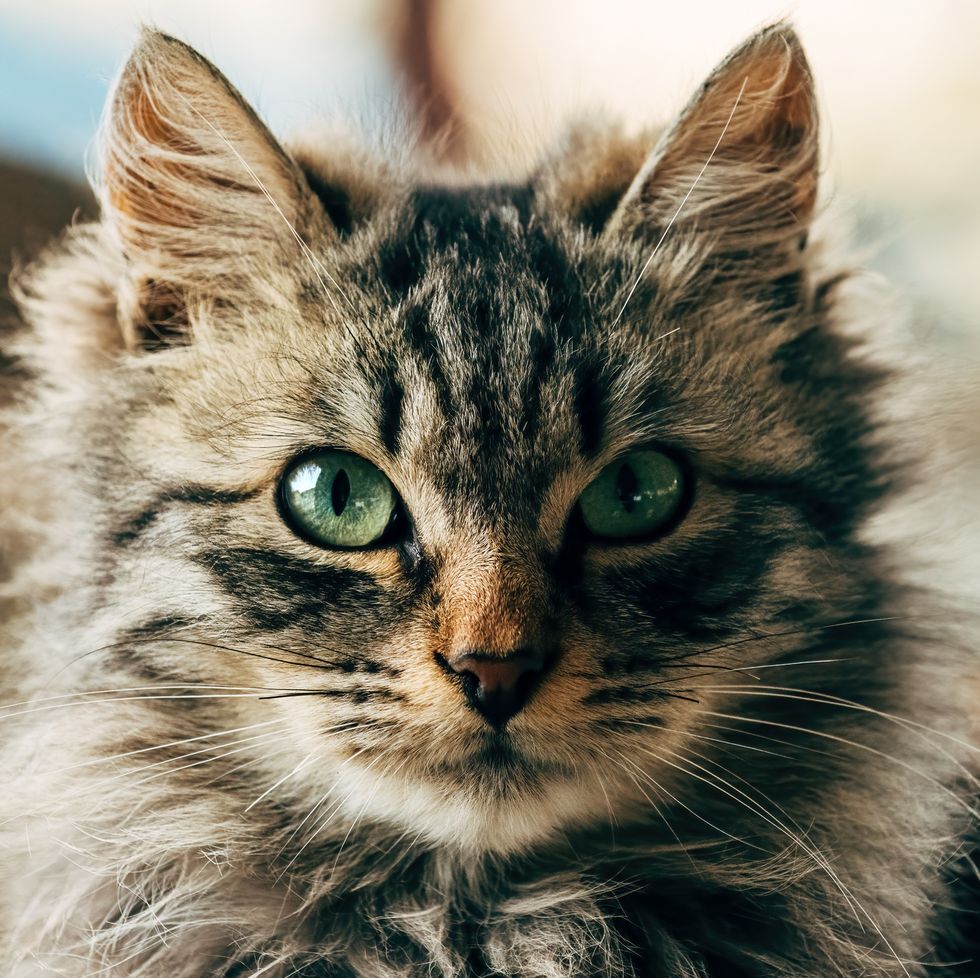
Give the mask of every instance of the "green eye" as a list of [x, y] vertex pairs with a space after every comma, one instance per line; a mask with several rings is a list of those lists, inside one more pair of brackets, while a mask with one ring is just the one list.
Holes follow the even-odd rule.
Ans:
[[344, 548], [362, 548], [377, 542], [389, 528], [397, 505], [397, 496], [390, 482], [380, 470], [359, 456], [341, 451], [324, 450], [304, 457], [292, 465], [283, 478], [281, 486], [282, 504], [289, 521], [300, 535], [321, 546]]
[[683, 470], [673, 459], [657, 451], [646, 450], [633, 452], [608, 465], [580, 496], [579, 505], [583, 522], [593, 536], [606, 539], [627, 540], [648, 537], [667, 525], [678, 512], [685, 495], [685, 484]]

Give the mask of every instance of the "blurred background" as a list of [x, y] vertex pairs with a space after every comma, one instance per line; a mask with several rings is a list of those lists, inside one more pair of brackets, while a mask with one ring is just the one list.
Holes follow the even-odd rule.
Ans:
[[29, 253], [77, 210], [92, 213], [82, 169], [106, 93], [142, 22], [182, 37], [216, 62], [282, 137], [322, 120], [347, 119], [370, 139], [397, 139], [402, 121], [414, 111], [434, 131], [456, 118], [448, 155], [505, 158], [511, 147], [516, 168], [557, 132], [567, 118], [583, 112], [612, 114], [631, 128], [662, 122], [681, 106], [709, 69], [734, 45], [763, 23], [786, 16], [796, 24], [812, 62], [822, 104], [827, 185], [870, 249], [871, 264], [890, 276], [915, 312], [908, 338], [941, 365], [967, 399], [955, 401], [941, 382], [936, 409], [949, 413], [943, 429], [966, 453], [964, 492], [975, 500], [980, 476], [980, 148], [980, 4], [972, 0], [798, 0], [786, 4], [767, 0], [433, 0], [277, 0], [267, 3], [232, 0], [0, 0], [0, 274], [5, 282], [11, 256]]

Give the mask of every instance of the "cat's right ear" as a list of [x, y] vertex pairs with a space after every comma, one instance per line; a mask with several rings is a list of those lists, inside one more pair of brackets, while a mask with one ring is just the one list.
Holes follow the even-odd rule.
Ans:
[[654, 245], [668, 231], [699, 230], [717, 251], [744, 254], [758, 248], [800, 242], [813, 216], [817, 197], [818, 159], [818, 122], [813, 82], [800, 40], [789, 26], [780, 22], [751, 36], [718, 65], [674, 122], [663, 131], [651, 152], [642, 139], [611, 138], [607, 130], [583, 130], [568, 144], [552, 179], [555, 196], [574, 218], [612, 242], [631, 236]]
[[710, 229], [721, 249], [744, 250], [800, 237], [813, 216], [817, 194], [818, 162], [818, 124], [814, 84], [798, 34], [785, 23], [778, 23], [758, 32], [734, 50], [709, 76], [697, 94], [666, 131], [633, 180], [607, 226], [607, 234], [661, 235], [668, 226], [687, 225]]
[[120, 315], [131, 346], [154, 346], [186, 339], [186, 301], [193, 296], [229, 296], [275, 253], [297, 254], [311, 235], [326, 230], [327, 222], [302, 173], [243, 99], [214, 66], [184, 43], [156, 31], [144, 31], [117, 83], [104, 118], [96, 182], [105, 221], [116, 235], [126, 260], [129, 299]]

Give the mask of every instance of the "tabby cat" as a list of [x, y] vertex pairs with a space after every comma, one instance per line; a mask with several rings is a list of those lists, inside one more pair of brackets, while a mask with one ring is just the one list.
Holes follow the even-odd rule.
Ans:
[[901, 582], [896, 555], [864, 532], [909, 466], [876, 405], [890, 373], [866, 347], [879, 313], [857, 274], [825, 244], [817, 209], [818, 135], [811, 75], [795, 33], [781, 24], [756, 34], [722, 62], [671, 127], [637, 138], [580, 126], [520, 183], [481, 181], [334, 145], [282, 149], [220, 73], [179, 40], [145, 32], [118, 81], [106, 115], [96, 176], [102, 220], [74, 226], [18, 279], [20, 381], [4, 447], [5, 617], [0, 957], [3, 975], [141, 978], [587, 978], [809, 978], [980, 974], [968, 946], [977, 750], [969, 746], [971, 658], [939, 634], [928, 601]]

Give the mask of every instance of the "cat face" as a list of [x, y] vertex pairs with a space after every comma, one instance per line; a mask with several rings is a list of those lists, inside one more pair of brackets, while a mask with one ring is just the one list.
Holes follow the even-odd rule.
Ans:
[[[229, 726], [281, 722], [282, 737], [257, 759], [252, 795], [270, 785], [290, 813], [329, 822], [330, 811], [389, 820], [422, 837], [506, 852], [573, 826], [638, 817], [659, 799], [683, 799], [697, 775], [678, 760], [728, 702], [718, 688], [736, 672], [814, 650], [812, 626], [859, 614], [867, 602], [855, 529], [877, 490], [862, 399], [875, 379], [834, 328], [836, 281], [806, 237], [814, 200], [816, 126], [808, 70], [794, 37], [780, 27], [757, 36], [725, 62], [657, 146], [582, 131], [522, 184], [430, 187], [327, 151], [287, 156], [213, 68], [174, 40], [148, 35], [123, 74], [107, 119], [103, 166], [103, 228], [120, 254], [116, 299], [122, 328], [111, 380], [88, 389], [87, 416], [100, 439], [87, 477], [98, 504], [94, 632], [110, 633], [123, 669], [149, 680], [233, 688], [242, 695], [205, 704]], [[360, 506], [372, 521], [360, 537], [322, 528]], [[662, 499], [649, 521], [632, 514], [660, 492]]]

